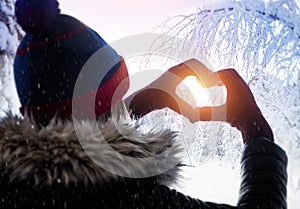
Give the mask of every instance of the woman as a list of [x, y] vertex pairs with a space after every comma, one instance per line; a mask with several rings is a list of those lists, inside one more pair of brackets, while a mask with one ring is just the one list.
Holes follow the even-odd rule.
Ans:
[[[81, 29], [82, 24], [73, 18], [59, 14], [58, 3], [54, 0], [17, 0], [16, 5], [16, 14], [18, 22], [27, 33], [19, 47], [15, 62], [16, 84], [22, 106], [21, 111], [25, 110], [33, 117], [29, 118], [25, 115], [25, 119], [8, 116], [1, 121], [0, 130], [0, 167], [1, 171], [0, 182], [1, 208], [153, 208], [271, 208], [286, 208], [287, 159], [284, 151], [274, 143], [273, 132], [259, 109], [249, 88], [240, 76], [232, 68], [205, 75], [212, 86], [217, 77], [227, 88], [227, 101], [226, 106], [214, 108], [220, 110], [226, 109], [225, 121], [242, 132], [245, 145], [241, 162], [242, 170], [241, 188], [237, 207], [207, 202], [192, 198], [170, 189], [167, 185], [178, 178], [177, 172], [181, 165], [177, 155], [182, 151], [175, 143], [175, 134], [170, 131], [162, 131], [158, 133], [142, 133], [127, 119], [109, 120], [99, 121], [95, 127], [84, 114], [96, 113], [99, 118], [119, 102], [103, 106], [102, 97], [111, 102], [111, 94], [115, 89], [115, 83], [125, 79], [127, 70], [122, 59], [109, 46], [107, 55], [110, 61], [117, 64], [107, 70], [105, 78], [96, 89], [87, 87], [81, 95], [77, 95], [79, 100], [91, 91], [96, 91], [96, 108], [90, 112], [82, 107], [84, 122], [74, 128], [71, 118], [70, 103], [74, 99], [71, 91], [83, 64], [100, 47], [107, 44], [99, 36], [86, 26]], [[168, 71], [179, 78], [172, 80], [165, 80], [169, 76], [163, 75], [151, 84], [125, 100], [134, 115], [141, 117], [152, 110], [168, 107], [181, 114], [182, 107], [185, 116], [193, 122], [201, 120], [216, 120], [211, 117], [212, 107], [194, 109], [174, 95], [162, 92], [157, 88], [167, 84], [175, 91], [177, 85], [186, 76], [192, 74], [194, 70], [189, 67], [190, 63], [201, 66], [197, 60], [190, 60], [172, 68]], [[156, 169], [156, 167], [148, 168], [146, 163], [126, 165], [126, 157], [145, 159], [157, 156], [162, 163], [167, 159], [173, 159], [177, 163], [171, 168], [163, 172], [147, 176], [147, 172]], [[119, 154], [117, 158], [107, 153], [107, 146], [98, 143], [101, 137]], [[144, 177], [131, 179], [132, 170]], [[84, 45], [78, 38], [93, 37], [86, 40]], [[54, 115], [59, 119], [48, 123]], [[61, 55], [65, 55], [66, 59], [60, 60]], [[118, 175], [121, 169], [125, 175]], [[43, 125], [37, 127], [35, 121]], [[103, 165], [109, 165], [110, 171]], [[148, 138], [157, 140], [149, 142]], [[93, 160], [92, 152], [97, 159]], [[35, 22], [33, 17], [39, 17]], [[55, 71], [55, 76], [49, 75]], [[116, 100], [122, 100], [122, 96]], [[172, 145], [174, 149], [170, 152]]]

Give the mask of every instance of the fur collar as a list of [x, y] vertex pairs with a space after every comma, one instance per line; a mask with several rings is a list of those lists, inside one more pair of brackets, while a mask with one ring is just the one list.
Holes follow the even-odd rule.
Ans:
[[[177, 178], [181, 160], [182, 146], [175, 141], [177, 134], [169, 130], [159, 130], [143, 133], [136, 124], [136, 121], [129, 118], [127, 113], [121, 107], [118, 116], [113, 120], [112, 118], [105, 122], [93, 122], [89, 120], [70, 122], [54, 121], [46, 127], [38, 128], [35, 123], [26, 117], [22, 118], [9, 114], [0, 120], [0, 170], [2, 175], [9, 176], [10, 182], [17, 182], [23, 180], [27, 180], [34, 181], [35, 185], [51, 185], [56, 182], [66, 184], [75, 183], [94, 184], [104, 182], [102, 183], [123, 179], [123, 177], [130, 177], [141, 178], [150, 177], [159, 183], [168, 184], [174, 183]], [[156, 169], [161, 169], [160, 172], [150, 172]], [[107, 148], [117, 152], [109, 152]], [[134, 159], [128, 163], [128, 159]]]

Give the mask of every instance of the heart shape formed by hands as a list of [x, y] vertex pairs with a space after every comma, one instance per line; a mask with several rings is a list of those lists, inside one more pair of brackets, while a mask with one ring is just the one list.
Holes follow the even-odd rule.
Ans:
[[[133, 95], [128, 99], [132, 113], [140, 117], [154, 110], [167, 107], [189, 119], [191, 122], [206, 121], [224, 121], [241, 131], [245, 142], [250, 138], [260, 136], [264, 136], [273, 139], [273, 134], [271, 129], [257, 105], [253, 95], [247, 84], [237, 72], [233, 69], [227, 69], [214, 72], [210, 70], [202, 63], [195, 59], [191, 59], [171, 68], [151, 84]], [[221, 86], [225, 86], [227, 91], [226, 100], [224, 104], [217, 106], [194, 107], [178, 95], [177, 96], [176, 89], [187, 76], [196, 76], [197, 80], [201, 83], [204, 88], [208, 88]]]
[[[185, 98], [184, 94], [178, 94], [176, 90], [174, 97], [181, 108], [181, 112], [175, 111], [183, 115], [188, 118], [191, 122], [216, 120], [217, 121], [224, 121], [226, 118], [226, 90], [222, 81], [220, 77], [217, 72], [214, 72], [207, 68], [203, 63], [196, 59], [191, 59], [184, 62], [169, 69], [168, 71], [176, 75], [179, 79], [175, 82], [171, 82], [172, 79], [168, 79], [168, 85], [175, 87], [176, 89], [180, 89], [183, 85], [188, 88], [190, 92], [193, 92], [194, 96], [201, 99], [201, 96], [205, 95], [206, 97], [205, 105], [191, 105], [189, 101]], [[198, 82], [198, 86], [196, 85], [191, 85], [191, 83], [184, 83], [190, 76], [194, 76]], [[191, 107], [196, 106], [198, 107]]]
[[197, 118], [189, 113], [188, 117], [192, 122], [201, 121], [224, 121], [228, 123], [233, 127], [235, 127], [242, 132], [243, 138], [245, 142], [252, 138], [264, 136], [273, 141], [273, 132], [256, 103], [255, 99], [250, 89], [247, 84], [235, 69], [225, 69], [215, 72], [213, 72], [206, 68], [202, 63], [194, 59], [192, 60], [188, 60], [186, 64], [201, 83], [203, 87], [208, 88], [215, 86], [225, 86], [227, 91], [226, 100], [224, 104], [217, 106], [195, 107]]

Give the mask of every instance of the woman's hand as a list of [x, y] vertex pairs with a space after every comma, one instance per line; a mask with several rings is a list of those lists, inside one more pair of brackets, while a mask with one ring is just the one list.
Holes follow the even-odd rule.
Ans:
[[227, 90], [227, 100], [225, 104], [221, 106], [213, 107], [198, 107], [199, 117], [201, 121], [224, 121], [241, 131], [245, 143], [252, 138], [265, 137], [272, 141], [273, 141], [273, 133], [268, 123], [262, 114], [257, 104], [251, 91], [246, 83], [234, 69], [226, 69], [214, 73], [210, 75], [212, 79], [210, 80], [218, 80], [222, 82], [225, 86]]

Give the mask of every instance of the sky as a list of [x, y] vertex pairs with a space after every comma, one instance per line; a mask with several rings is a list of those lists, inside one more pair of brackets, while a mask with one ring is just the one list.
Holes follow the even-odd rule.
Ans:
[[99, 33], [107, 42], [111, 42], [129, 35], [131, 35], [149, 32], [169, 18], [179, 14], [187, 14], [196, 11], [196, 7], [198, 0], [153, 0], [149, 1], [141, 0], [129, 0], [125, 1], [115, 0], [104, 1], [94, 0], [60, 0], [60, 5], [62, 13], [69, 14], [76, 17]]
[[[204, 5], [219, 4], [223, 4], [228, 1], [234, 1], [232, 0], [150, 0], [125, 0], [127, 1], [115, 0], [102, 1], [96, 0], [59, 0], [62, 13], [73, 15], [98, 32], [106, 41], [111, 42], [124, 37], [125, 36], [140, 33], [150, 32], [153, 29], [169, 18], [181, 14], [189, 14], [197, 11], [197, 7], [201, 7]], [[300, 0], [295, 0], [299, 6], [300, 4]]]

